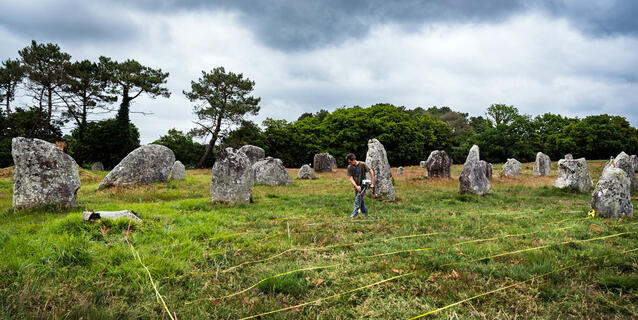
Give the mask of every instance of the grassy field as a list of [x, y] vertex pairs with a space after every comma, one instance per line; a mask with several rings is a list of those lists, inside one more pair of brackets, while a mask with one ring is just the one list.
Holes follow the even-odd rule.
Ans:
[[[532, 164], [526, 163], [519, 178], [499, 178], [500, 165], [495, 166], [491, 195], [480, 197], [458, 194], [458, 176], [462, 166], [453, 166], [453, 179], [425, 179], [425, 168], [407, 167], [404, 175], [394, 177], [399, 202], [366, 201], [372, 218], [351, 220], [353, 194], [342, 169], [319, 175], [316, 181], [294, 181], [292, 185], [279, 187], [255, 186], [252, 204], [228, 205], [210, 203], [209, 195], [210, 170], [188, 170], [186, 180], [95, 191], [106, 172], [81, 171], [82, 184], [78, 208], [66, 210], [50, 208], [14, 213], [11, 207], [13, 182], [10, 168], [0, 170], [0, 319], [50, 318], [67, 319], [169, 319], [169, 312], [179, 319], [236, 319], [277, 311], [260, 317], [267, 319], [408, 319], [467, 299], [471, 299], [427, 316], [431, 318], [522, 319], [634, 319], [638, 318], [638, 251], [622, 252], [638, 248], [637, 219], [586, 219], [592, 193], [582, 194], [551, 188], [557, 174], [554, 162], [551, 177], [532, 177]], [[80, 213], [84, 210], [134, 210], [144, 222], [131, 224], [129, 238], [133, 251], [125, 241], [129, 220], [82, 222]], [[605, 162], [588, 162], [595, 183]], [[638, 198], [634, 192], [631, 200], [638, 209]], [[291, 176], [296, 177], [297, 169], [290, 169]]]

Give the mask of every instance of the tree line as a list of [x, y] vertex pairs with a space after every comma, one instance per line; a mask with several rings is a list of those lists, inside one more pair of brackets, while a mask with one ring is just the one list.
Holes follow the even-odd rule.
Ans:
[[[522, 114], [512, 105], [494, 104], [486, 108], [484, 116], [473, 117], [448, 107], [410, 108], [388, 104], [377, 104], [366, 108], [355, 106], [302, 114], [294, 121], [267, 119], [259, 125], [244, 118], [248, 115], [258, 115], [260, 98], [251, 96], [255, 83], [242, 75], [217, 67], [191, 82], [190, 90], [182, 92], [192, 103], [195, 127], [187, 132], [171, 129], [153, 143], [169, 146], [187, 167], [211, 167], [219, 150], [226, 147], [238, 148], [247, 143], [264, 148], [268, 156], [280, 158], [287, 167], [297, 167], [311, 162], [315, 153], [328, 152], [337, 157], [339, 166], [344, 166], [344, 156], [352, 151], [361, 159], [365, 158], [368, 138], [377, 138], [386, 148], [388, 159], [393, 166], [417, 164], [435, 150], [446, 150], [455, 163], [463, 163], [471, 144], [480, 145], [482, 160], [498, 163], [513, 157], [524, 162], [533, 161], [538, 150], [557, 160], [567, 153], [590, 159], [604, 159], [623, 151], [632, 154], [638, 153], [638, 132], [624, 117], [602, 114], [579, 119], [548, 113], [534, 117]], [[143, 65], [132, 58], [119, 62], [103, 56], [96, 61], [75, 61], [56, 44], [43, 44], [32, 41], [30, 45], [19, 51], [17, 59], [6, 59], [0, 66], [0, 167], [11, 166], [11, 138], [18, 136], [39, 138], [49, 141], [64, 141], [68, 145], [66, 150], [82, 166], [98, 161], [110, 169], [140, 144], [138, 129], [130, 120], [131, 102], [143, 94], [149, 97], [168, 97], [172, 94], [165, 86], [169, 74]], [[20, 94], [30, 103], [13, 108], [12, 104]], [[63, 135], [62, 128], [68, 122], [74, 127], [69, 134]], [[114, 117], [97, 121], [90, 118], [108, 113]], [[200, 144], [197, 138], [204, 138], [208, 143]]]

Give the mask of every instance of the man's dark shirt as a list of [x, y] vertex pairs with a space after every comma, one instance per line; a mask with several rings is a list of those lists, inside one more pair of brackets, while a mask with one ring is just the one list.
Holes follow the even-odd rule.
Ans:
[[366, 173], [370, 170], [368, 166], [363, 162], [362, 161], [358, 161], [358, 163], [355, 167], [354, 165], [349, 165], [347, 169], [347, 176], [352, 176], [357, 186], [361, 186], [361, 183], [364, 178], [365, 180]]

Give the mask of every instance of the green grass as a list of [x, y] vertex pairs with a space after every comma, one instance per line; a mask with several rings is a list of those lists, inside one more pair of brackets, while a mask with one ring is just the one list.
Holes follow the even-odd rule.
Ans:
[[[263, 317], [270, 319], [330, 319], [363, 318], [406, 319], [494, 289], [529, 279], [575, 263], [579, 265], [515, 287], [478, 298], [434, 314], [433, 318], [561, 318], [638, 318], [638, 252], [618, 255], [620, 251], [638, 248], [638, 236], [634, 233], [588, 242], [582, 240], [638, 230], [635, 218], [606, 220], [597, 218], [584, 220], [592, 195], [554, 189], [551, 185], [556, 176], [555, 162], [551, 177], [532, 177], [532, 164], [524, 164], [521, 178], [499, 178], [500, 165], [495, 165], [491, 196], [478, 197], [458, 194], [458, 176], [461, 166], [453, 166], [454, 179], [424, 179], [425, 169], [407, 166], [405, 175], [393, 177], [399, 201], [392, 203], [366, 199], [371, 219], [349, 220], [353, 197], [343, 169], [319, 175], [315, 181], [293, 181], [293, 186], [254, 186], [253, 204], [212, 204], [209, 198], [210, 170], [189, 170], [186, 180], [95, 191], [105, 172], [81, 171], [82, 185], [78, 208], [62, 209], [52, 207], [12, 212], [12, 175], [0, 176], [0, 319], [48, 318], [63, 319], [126, 319], [169, 318], [144, 269], [125, 241], [129, 220], [82, 222], [82, 210], [134, 210], [144, 222], [132, 224], [129, 239], [149, 271], [168, 308], [181, 319], [237, 319], [336, 295], [335, 297]], [[590, 168], [595, 182], [605, 162], [590, 162]], [[346, 294], [338, 294], [407, 273], [400, 278]], [[480, 260], [476, 259], [534, 247], [539, 249]], [[251, 289], [223, 300], [215, 299], [255, 286]], [[289, 271], [323, 266], [327, 267], [293, 272]], [[638, 198], [633, 194], [634, 207], [638, 207]]]

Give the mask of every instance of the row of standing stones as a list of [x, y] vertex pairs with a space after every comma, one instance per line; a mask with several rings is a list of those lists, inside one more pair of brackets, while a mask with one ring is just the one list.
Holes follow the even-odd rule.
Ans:
[[[48, 205], [74, 206], [77, 202], [77, 192], [80, 186], [78, 166], [74, 160], [55, 145], [42, 140], [18, 137], [12, 140], [12, 153], [15, 165], [13, 207], [19, 209]], [[210, 193], [213, 201], [230, 202], [250, 202], [253, 184], [280, 185], [292, 184], [292, 180], [280, 159], [266, 157], [263, 148], [247, 145], [237, 150], [230, 148], [221, 151], [212, 171]], [[98, 190], [113, 186], [185, 179], [185, 168], [175, 157], [171, 149], [159, 145], [145, 145], [131, 152], [108, 174], [98, 186]], [[592, 196], [592, 207], [602, 216], [612, 217], [633, 215], [630, 193], [631, 188], [638, 188], [635, 173], [638, 169], [638, 160], [635, 155], [630, 157], [623, 152], [607, 163]], [[492, 164], [480, 160], [478, 146], [472, 146], [459, 178], [460, 192], [482, 195], [491, 193]], [[375, 172], [375, 192], [378, 199], [392, 201], [396, 200], [390, 167], [384, 147], [377, 139], [370, 139], [365, 163]], [[590, 190], [593, 184], [585, 158], [575, 159], [569, 154], [558, 162], [559, 175], [553, 186], [559, 188], [569, 188], [583, 192]], [[427, 167], [428, 178], [451, 178], [452, 160], [445, 151], [437, 150], [431, 153], [427, 160], [421, 162], [421, 167]], [[314, 171], [325, 172], [336, 168], [336, 159], [328, 153], [315, 154], [313, 161], [315, 171], [307, 164], [300, 168], [297, 179], [316, 179]], [[538, 152], [533, 173], [537, 176], [549, 176], [551, 163], [548, 155]], [[502, 176], [516, 176], [520, 174], [521, 163], [515, 159], [510, 159], [503, 165]], [[400, 167], [397, 172], [402, 175], [404, 169]]]

